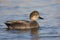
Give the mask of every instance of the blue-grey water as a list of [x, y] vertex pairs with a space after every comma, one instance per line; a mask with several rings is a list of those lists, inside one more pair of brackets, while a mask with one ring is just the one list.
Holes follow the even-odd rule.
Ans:
[[[60, 0], [0, 0], [0, 40], [60, 40]], [[41, 16], [45, 19], [43, 20], [37, 20], [37, 21], [39, 24], [39, 29], [37, 30], [6, 30], [7, 26], [3, 23], [6, 22], [8, 20], [30, 20], [29, 17], [30, 13], [35, 10], [39, 11], [40, 15]]]

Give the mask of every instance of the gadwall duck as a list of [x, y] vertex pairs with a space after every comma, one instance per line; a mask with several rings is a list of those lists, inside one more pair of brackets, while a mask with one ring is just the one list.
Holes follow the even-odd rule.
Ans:
[[39, 16], [39, 12], [37, 11], [33, 11], [32, 13], [31, 11], [30, 18], [31, 21], [22, 20], [18, 20], [6, 21], [5, 24], [7, 25], [8, 29], [27, 29], [38, 28], [39, 26], [39, 25], [36, 20], [39, 19], [43, 19], [43, 18]]

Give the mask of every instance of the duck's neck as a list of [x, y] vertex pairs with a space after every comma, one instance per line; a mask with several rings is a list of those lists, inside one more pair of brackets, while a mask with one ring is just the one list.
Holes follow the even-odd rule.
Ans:
[[31, 21], [31, 23], [37, 23], [37, 21], [33, 20], [35, 21]]
[[30, 27], [35, 27], [35, 28], [39, 26], [40, 25], [36, 22], [38, 21], [31, 21], [30, 23]]
[[36, 20], [31, 20], [31, 22], [36, 22]]

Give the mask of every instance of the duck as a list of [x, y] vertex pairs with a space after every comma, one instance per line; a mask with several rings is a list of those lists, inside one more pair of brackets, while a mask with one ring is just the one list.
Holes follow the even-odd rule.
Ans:
[[39, 28], [39, 25], [37, 21], [39, 19], [43, 19], [39, 14], [39, 12], [37, 11], [33, 11], [31, 12], [29, 18], [30, 16], [30, 21], [24, 20], [14, 20], [6, 21], [5, 24], [6, 25], [8, 29], [28, 29]]

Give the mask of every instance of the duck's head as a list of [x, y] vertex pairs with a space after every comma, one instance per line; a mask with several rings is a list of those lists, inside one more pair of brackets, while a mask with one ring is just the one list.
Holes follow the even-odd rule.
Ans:
[[33, 11], [32, 13], [31, 11], [30, 18], [31, 21], [36, 21], [38, 19], [44, 19], [41, 17], [40, 16], [38, 11]]

